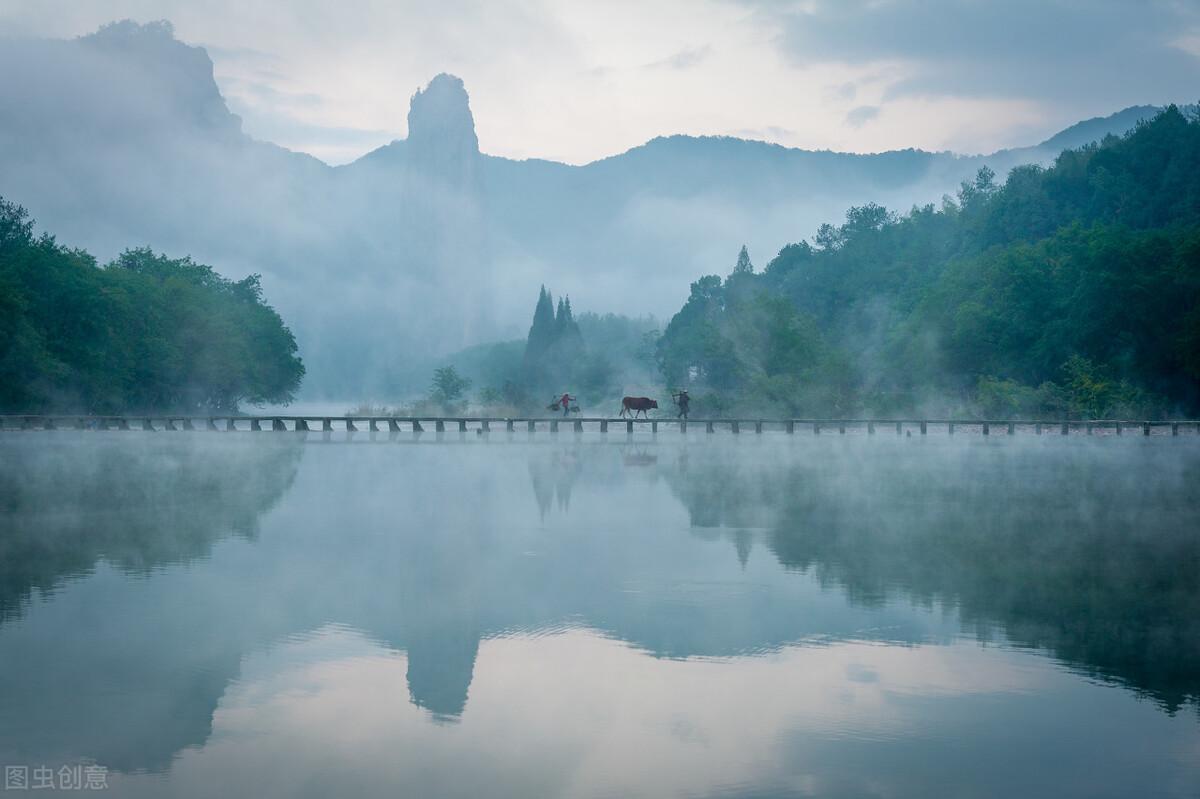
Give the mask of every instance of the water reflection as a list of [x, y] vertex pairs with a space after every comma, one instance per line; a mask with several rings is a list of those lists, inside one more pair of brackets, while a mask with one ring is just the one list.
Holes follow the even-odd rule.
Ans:
[[[913, 734], [952, 735], [974, 717], [997, 725], [967, 733], [985, 740], [1015, 718], [1079, 737], [1080, 753], [1123, 740], [1118, 721], [1167, 746], [1198, 746], [1193, 718], [1183, 735], [1157, 709], [1126, 704], [1145, 695], [1170, 712], [1197, 700], [1197, 452], [1162, 441], [1040, 444], [828, 441], [606, 445], [590, 440], [533, 444], [264, 446], [262, 439], [196, 436], [180, 453], [134, 436], [106, 450], [42, 454], [3, 440], [4, 551], [30, 553], [4, 565], [0, 596], [15, 597], [0, 632], [0, 755], [11, 762], [96, 760], [124, 773], [159, 772], [183, 793], [288, 795], [284, 783], [258, 783], [298, 756], [350, 738], [308, 765], [302, 794], [331, 795], [342, 778], [355, 794], [478, 790], [490, 794], [717, 792], [794, 794], [806, 779], [828, 790], [856, 770], [891, 785], [901, 777], [883, 766]], [[1061, 673], [1040, 653], [1135, 690], [1132, 695]], [[917, 781], [895, 795], [972, 784], [967, 773], [957, 782]], [[1195, 749], [1172, 755], [1173, 773], [1197, 774]], [[152, 795], [162, 783], [130, 777], [121, 790]], [[187, 783], [187, 769], [224, 775], [214, 783]], [[56, 506], [56, 487], [65, 483], [78, 499]]]

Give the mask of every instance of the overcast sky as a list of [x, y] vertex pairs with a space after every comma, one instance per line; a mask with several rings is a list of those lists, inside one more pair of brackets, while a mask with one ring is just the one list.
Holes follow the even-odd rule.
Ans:
[[865, 152], [908, 147], [976, 153], [1036, 142], [1073, 122], [1133, 105], [1200, 100], [1200, 0], [647, 0], [574, 2], [567, 0], [441, 0], [437, 3], [375, 0], [265, 2], [246, 0], [0, 0], [0, 35], [70, 37], [86, 34], [108, 21], [168, 19], [181, 40], [208, 48], [222, 92], [250, 134], [340, 164], [405, 134], [408, 99], [441, 70], [462, 76], [469, 92], [482, 150], [499, 155], [587, 162], [671, 133], [728, 134], [801, 147]]

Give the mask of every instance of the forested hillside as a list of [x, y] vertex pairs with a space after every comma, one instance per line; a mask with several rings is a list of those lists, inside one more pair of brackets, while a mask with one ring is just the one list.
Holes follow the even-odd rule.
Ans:
[[1125, 135], [1062, 153], [1051, 167], [1018, 166], [1001, 186], [986, 166], [952, 198], [898, 215], [878, 205], [850, 208], [842, 226], [822, 225], [813, 240], [787, 246], [758, 274], [746, 258], [726, 279], [709, 275], [692, 284], [690, 299], [668, 325], [658, 345], [658, 357], [670, 386], [695, 385], [699, 411], [770, 411], [795, 415], [842, 416], [920, 411], [931, 414], [1121, 416], [1159, 416], [1200, 412], [1200, 117], [1172, 106]]
[[128, 250], [103, 268], [85, 251], [63, 247], [49, 234], [36, 235], [24, 209], [0, 198], [0, 412], [87, 412], [235, 410], [240, 402], [285, 402], [291, 400], [304, 373], [293, 335], [263, 298], [258, 275], [232, 282], [187, 258], [174, 260], [145, 249]]

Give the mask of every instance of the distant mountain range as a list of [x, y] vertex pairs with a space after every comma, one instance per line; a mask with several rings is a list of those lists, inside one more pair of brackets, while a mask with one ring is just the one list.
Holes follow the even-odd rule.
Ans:
[[339, 168], [246, 135], [220, 95], [206, 51], [176, 41], [169, 25], [120, 22], [75, 40], [8, 40], [0, 50], [0, 109], [0, 194], [27, 207], [43, 228], [105, 260], [126, 247], [148, 245], [175, 256], [189, 254], [231, 276], [261, 272], [267, 296], [296, 331], [309, 372], [307, 397], [386, 398], [396, 376], [412, 364], [478, 341], [523, 335], [540, 284], [572, 296], [577, 309], [665, 316], [680, 305], [692, 280], [705, 273], [728, 273], [743, 242], [760, 264], [825, 221], [839, 221], [848, 207], [874, 201], [898, 209], [936, 201], [986, 164], [1002, 176], [1016, 164], [1050, 162], [1062, 150], [1126, 131], [1159, 109], [1143, 105], [1077, 124], [1036, 145], [973, 156], [905, 150], [866, 155], [803, 150], [729, 137], [661, 136], [627, 152], [578, 167], [536, 159], [519, 161], [481, 154], [463, 81], [443, 73], [412, 98], [408, 135]]

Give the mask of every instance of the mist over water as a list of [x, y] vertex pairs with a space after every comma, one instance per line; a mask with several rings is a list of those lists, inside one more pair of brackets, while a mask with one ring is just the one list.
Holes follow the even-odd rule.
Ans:
[[0, 762], [36, 765], [93, 762], [109, 767], [111, 796], [679, 795], [850, 796], [1191, 796], [1200, 780], [1200, 539], [1196, 537], [1200, 455], [1194, 437], [948, 437], [729, 435], [455, 435], [147, 434], [61, 431], [3, 435], [0, 451]]

